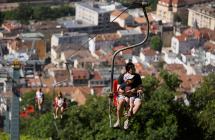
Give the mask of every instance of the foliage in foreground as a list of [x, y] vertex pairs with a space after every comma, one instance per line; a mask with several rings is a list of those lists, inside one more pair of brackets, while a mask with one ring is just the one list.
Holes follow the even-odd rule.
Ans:
[[[56, 140], [63, 140], [65, 139], [70, 140], [77, 139], [84, 140], [99, 139], [97, 140], [106, 139], [127, 139], [136, 140], [140, 139], [151, 140], [161, 140], [165, 139], [172, 140], [190, 139], [203, 140], [212, 140], [215, 135], [215, 120], [213, 116], [215, 115], [215, 91], [214, 83], [215, 79], [215, 74], [212, 74], [206, 77], [200, 88], [190, 97], [191, 105], [187, 107], [183, 103], [172, 101], [176, 93], [175, 88], [177, 88], [179, 80], [175, 75], [165, 72], [163, 75], [163, 80], [162, 84], [159, 84], [159, 80], [152, 76], [146, 77], [143, 81], [145, 88], [145, 93], [148, 97], [143, 101], [143, 105], [138, 114], [131, 120], [132, 124], [129, 131], [125, 131], [121, 129], [113, 129], [109, 128], [108, 109], [107, 97], [102, 97], [90, 96], [87, 102], [84, 106], [79, 106], [75, 105], [71, 106], [66, 112], [63, 119], [54, 120], [51, 112], [49, 112], [35, 116], [30, 119], [21, 119], [21, 131], [23, 135], [36, 137], [40, 139], [51, 137]], [[115, 121], [115, 116], [113, 111], [112, 115]]]

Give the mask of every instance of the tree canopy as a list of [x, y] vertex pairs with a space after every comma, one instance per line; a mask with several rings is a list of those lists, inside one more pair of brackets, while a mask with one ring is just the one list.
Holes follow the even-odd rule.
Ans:
[[153, 49], [157, 51], [161, 52], [162, 46], [162, 41], [160, 37], [158, 36], [153, 36], [150, 41], [151, 47]]
[[[107, 97], [89, 96], [85, 105], [79, 106], [76, 104], [70, 105], [70, 106], [65, 113], [63, 119], [54, 120], [51, 110], [47, 110], [41, 114], [36, 113], [28, 118], [22, 118], [20, 128], [22, 136], [31, 136], [38, 139], [46, 139], [51, 138], [55, 140], [66, 139], [70, 140], [77, 139], [84, 140], [107, 139], [111, 140], [116, 139], [127, 139], [136, 140], [140, 139], [151, 140], [163, 139], [176, 140], [186, 139], [209, 140], [213, 140], [215, 135], [215, 120], [213, 116], [215, 115], [215, 73], [213, 73], [206, 77], [199, 88], [190, 96], [188, 98], [191, 102], [191, 106], [186, 106], [181, 102], [173, 101], [174, 97], [177, 93], [176, 89], [179, 85], [180, 81], [176, 75], [164, 71], [160, 73], [162, 77], [158, 79], [154, 76], [148, 76], [143, 79], [144, 90], [145, 96], [142, 107], [136, 116], [131, 121], [131, 126], [129, 130], [125, 131], [121, 129], [115, 129], [109, 128], [108, 105]], [[35, 102], [30, 102], [33, 96], [33, 93], [24, 94], [23, 100], [21, 105], [22, 107], [28, 104], [32, 104]], [[49, 97], [50, 94], [46, 94], [47, 107], [52, 105], [51, 104], [52, 97]], [[113, 122], [115, 119], [115, 108], [112, 111]]]
[[67, 6], [69, 5], [62, 5], [58, 7], [52, 8], [51, 7], [51, 6], [36, 5], [36, 6], [24, 4], [20, 4], [20, 6], [16, 9], [12, 11], [9, 11], [3, 12], [4, 18], [6, 20], [8, 19], [13, 20], [17, 20], [21, 22], [21, 23], [28, 24], [29, 22], [29, 20], [48, 20], [52, 19], [51, 20], [62, 17], [67, 16], [73, 16], [75, 12], [75, 9], [72, 7]]

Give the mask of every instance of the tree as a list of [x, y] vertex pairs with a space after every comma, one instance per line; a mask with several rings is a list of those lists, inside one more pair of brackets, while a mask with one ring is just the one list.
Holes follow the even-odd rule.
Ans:
[[154, 12], [154, 9], [155, 11], [157, 6], [158, 0], [149, 0], [150, 6]]
[[160, 72], [160, 75], [163, 79], [165, 83], [164, 84], [171, 90], [175, 91], [176, 89], [177, 88], [178, 88], [182, 81], [178, 78], [178, 75], [174, 73], [170, 73], [164, 70]]
[[191, 105], [193, 116], [193, 118], [196, 119], [196, 123], [197, 123], [199, 128], [203, 131], [203, 139], [207, 140], [211, 140], [214, 139], [215, 133], [215, 121], [214, 117], [215, 113], [215, 85], [215, 73], [211, 73], [206, 77], [205, 77], [203, 82], [201, 85], [191, 97], [192, 103], [191, 101]]
[[22, 4], [18, 7], [19, 8], [15, 10], [17, 21], [18, 19], [21, 23], [25, 24], [28, 24], [29, 20], [32, 19], [33, 11], [32, 6], [26, 5], [27, 4]]
[[[72, 139], [89, 140], [93, 139], [97, 140], [104, 139], [129, 139], [133, 140], [140, 139], [150, 140], [165, 139], [173, 140], [192, 139], [213, 140], [215, 133], [215, 121], [214, 117], [215, 113], [215, 74], [211, 74], [205, 78], [201, 85], [191, 97], [191, 106], [188, 107], [178, 102], [173, 101], [176, 92], [175, 90], [178, 86], [180, 82], [177, 75], [162, 71], [161, 76], [162, 85], [157, 78], [153, 76], [147, 76], [146, 78], [142, 79], [145, 90], [144, 91], [149, 97], [144, 100], [142, 108], [131, 121], [131, 126], [129, 131], [123, 131], [120, 129], [117, 130], [109, 128], [108, 109], [108, 104], [107, 97], [103, 97], [89, 96], [86, 104], [82, 106], [72, 105], [65, 113], [63, 119], [54, 120], [51, 112], [47, 112], [44, 114], [34, 114], [31, 118], [25, 119], [21, 119], [21, 131], [22, 135], [35, 137], [39, 139], [48, 138], [57, 139]], [[25, 94], [26, 98], [32, 98], [26, 94]], [[112, 113], [113, 120], [115, 118], [114, 113]]]
[[158, 36], [154, 36], [151, 38], [150, 45], [151, 43], [151, 48], [157, 51], [161, 52], [162, 46], [162, 42], [160, 37]]
[[146, 100], [151, 99], [149, 98], [153, 95], [152, 94], [157, 88], [159, 84], [159, 81], [156, 77], [152, 76], [146, 76], [146, 77], [142, 79], [142, 81], [144, 88], [144, 97]]

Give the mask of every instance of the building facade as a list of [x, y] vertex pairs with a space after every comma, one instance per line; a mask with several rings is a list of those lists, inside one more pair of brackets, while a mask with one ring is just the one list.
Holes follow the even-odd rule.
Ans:
[[88, 43], [85, 44], [85, 41], [86, 43], [89, 37], [88, 34], [84, 33], [79, 33], [75, 32], [69, 33], [62, 33], [64, 32], [57, 34], [53, 34], [51, 38], [51, 47], [56, 46], [71, 44], [76, 44], [81, 45], [81, 43], [84, 47], [88, 47]]
[[215, 2], [211, 3], [210, 3], [199, 5], [197, 5], [189, 9], [187, 10], [189, 10], [188, 21], [188, 25], [192, 27], [196, 24], [193, 24], [196, 22], [198, 26], [198, 27], [203, 28], [207, 28], [213, 30], [215, 30]]
[[213, 0], [159, 0], [158, 4], [157, 5], [156, 15], [162, 20], [162, 22], [166, 23], [167, 22], [171, 22], [171, 24], [174, 20], [174, 17], [176, 14], [181, 15], [183, 15], [182, 19], [188, 16], [187, 7], [193, 6], [194, 4], [205, 3], [212, 1]]

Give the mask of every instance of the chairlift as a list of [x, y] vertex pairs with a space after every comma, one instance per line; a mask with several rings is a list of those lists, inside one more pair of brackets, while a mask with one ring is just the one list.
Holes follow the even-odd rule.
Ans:
[[137, 7], [141, 7], [145, 16], [147, 23], [147, 33], [144, 39], [144, 40], [139, 43], [123, 48], [120, 49], [115, 52], [112, 57], [111, 75], [111, 92], [109, 96], [109, 124], [111, 128], [112, 126], [112, 119], [111, 115], [112, 101], [112, 97], [114, 100], [113, 102], [115, 107], [117, 103], [116, 92], [117, 94], [117, 80], [114, 81], [113, 77], [114, 73], [114, 65], [115, 59], [118, 53], [120, 53], [120, 52], [128, 49], [132, 49], [139, 46], [143, 44], [147, 41], [149, 34], [149, 22], [146, 10], [146, 8], [148, 5], [148, 3], [144, 1], [141, 2], [134, 2], [132, 5], [132, 6]]

